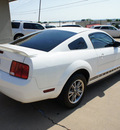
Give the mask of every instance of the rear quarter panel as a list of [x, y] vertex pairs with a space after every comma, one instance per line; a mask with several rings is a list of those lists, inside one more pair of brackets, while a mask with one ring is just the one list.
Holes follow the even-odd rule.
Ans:
[[[32, 59], [33, 64], [33, 68], [34, 72], [33, 73], [33, 77], [35, 78], [39, 88], [42, 89], [56, 88], [55, 89], [55, 95], [53, 96], [57, 97], [60, 93], [65, 84], [72, 74], [78, 70], [82, 69], [86, 69], [89, 72], [90, 76], [94, 76], [96, 74], [97, 70], [97, 63], [96, 65], [97, 56], [94, 50], [92, 49], [90, 50], [70, 51], [64, 52], [59, 52], [46, 54], [37, 56]], [[93, 70], [94, 68], [94, 72]]]

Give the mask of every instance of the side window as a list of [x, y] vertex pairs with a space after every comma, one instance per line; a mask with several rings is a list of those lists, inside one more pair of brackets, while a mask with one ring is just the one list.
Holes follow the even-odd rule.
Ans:
[[74, 50], [81, 49], [86, 49], [87, 47], [87, 45], [83, 38], [80, 38], [76, 40], [69, 44], [68, 46], [70, 50]]
[[12, 23], [12, 28], [19, 28], [20, 24], [19, 22], [12, 22], [11, 25]]
[[29, 23], [24, 23], [23, 28], [26, 29], [40, 29], [41, 30], [45, 28], [39, 24]]
[[45, 28], [39, 24], [32, 24], [32, 29], [41, 29], [41, 30]]
[[103, 33], [96, 33], [89, 35], [89, 37], [93, 45], [93, 47], [96, 48], [94, 49], [99, 48], [112, 47], [113, 43], [113, 39], [107, 35]]
[[95, 29], [100, 29], [100, 26], [96, 26], [98, 27], [95, 27]]
[[24, 29], [32, 29], [32, 27], [31, 23], [24, 23], [23, 26]]
[[101, 27], [101, 29], [108, 29], [110, 28], [106, 26], [102, 26], [104, 27]]
[[117, 30], [113, 27], [109, 27], [109, 30]]

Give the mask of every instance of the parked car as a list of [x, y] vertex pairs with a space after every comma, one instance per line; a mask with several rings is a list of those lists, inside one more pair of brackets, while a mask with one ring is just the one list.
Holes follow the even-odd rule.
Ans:
[[100, 29], [108, 33], [113, 37], [120, 37], [120, 30], [115, 27], [111, 25], [98, 25], [96, 26], [92, 26], [92, 28], [96, 29]]
[[120, 43], [115, 41], [111, 36], [104, 32], [99, 30], [84, 28], [77, 28], [68, 27], [64, 28], [57, 28], [49, 29], [38, 32], [33, 33], [12, 42], [13, 43], [0, 45], [0, 92], [16, 100], [24, 103], [28, 103], [48, 99], [57, 98], [66, 106], [70, 108], [77, 106], [80, 102], [85, 92], [86, 86], [103, 78], [119, 70], [120, 70]]
[[83, 27], [80, 25], [62, 25], [62, 27]]
[[19, 21], [15, 21], [11, 22], [12, 26], [13, 38], [15, 40], [23, 36], [36, 31], [45, 29], [43, 26], [38, 23], [26, 22], [22, 21], [18, 22]]

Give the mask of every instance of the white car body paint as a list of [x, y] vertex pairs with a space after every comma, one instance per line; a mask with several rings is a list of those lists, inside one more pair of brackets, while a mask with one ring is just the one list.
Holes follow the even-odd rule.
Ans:
[[[102, 49], [94, 49], [88, 35], [92, 33], [100, 32], [104, 32], [92, 29], [77, 28], [73, 30], [73, 28], [60, 28], [57, 30], [63, 30], [72, 31], [78, 33], [72, 37], [62, 43], [49, 52], [46, 52], [28, 48], [14, 45], [7, 44], [3, 45], [0, 45], [0, 51], [2, 51], [5, 53], [0, 54], [0, 92], [18, 101], [25, 103], [44, 100], [58, 97], [62, 90], [65, 84], [72, 74], [79, 70], [86, 70], [89, 74], [88, 84], [92, 83], [101, 79], [109, 75], [114, 72], [116, 72], [118, 68], [119, 70], [120, 64], [120, 49], [119, 47], [115, 48], [114, 47]], [[25, 64], [28, 64], [30, 68], [29, 75], [28, 79], [23, 79], [12, 76], [9, 73], [11, 65], [11, 64], [13, 60], [21, 62]], [[86, 43], [88, 48], [87, 49], [79, 50], [70, 50], [68, 47], [69, 43], [80, 37], [83, 37]], [[44, 94], [44, 90], [48, 90], [54, 88], [56, 90], [45, 93]]]
[[[15, 36], [20, 34], [24, 36], [34, 32], [38, 32], [36, 31], [45, 29], [43, 26], [38, 23], [36, 23], [25, 21], [12, 21], [12, 23], [19, 23], [19, 27], [17, 28], [12, 28], [12, 32], [13, 38], [14, 40]], [[34, 24], [39, 25], [43, 27], [43, 29], [36, 29], [26, 28], [28, 29], [24, 28], [24, 26], [25, 22], [27, 24]]]

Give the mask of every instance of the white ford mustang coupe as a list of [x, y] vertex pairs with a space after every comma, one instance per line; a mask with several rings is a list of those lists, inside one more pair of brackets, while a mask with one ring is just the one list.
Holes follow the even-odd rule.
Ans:
[[66, 106], [70, 108], [77, 106], [80, 102], [82, 98], [85, 91], [86, 86], [107, 76], [119, 70], [120, 68], [120, 49], [119, 47], [120, 43], [115, 41], [110, 35], [102, 31], [98, 30], [83, 28], [68, 27], [64, 28], [58, 28], [50, 29], [30, 34], [30, 35], [21, 38], [9, 44], [0, 45], [0, 92], [16, 100], [21, 102], [26, 103], [44, 100], [46, 99], [59, 98], [62, 103]]

